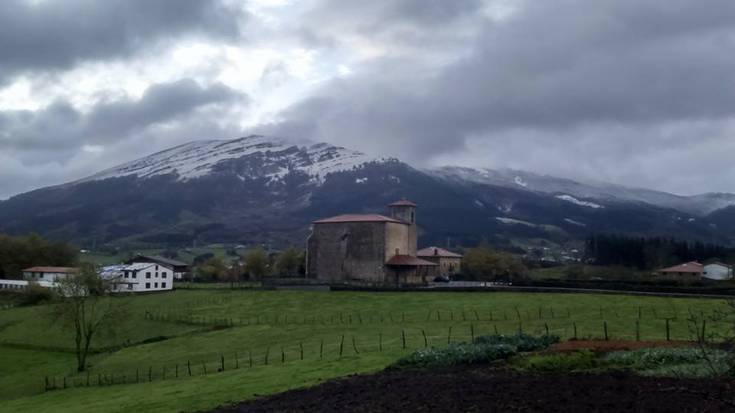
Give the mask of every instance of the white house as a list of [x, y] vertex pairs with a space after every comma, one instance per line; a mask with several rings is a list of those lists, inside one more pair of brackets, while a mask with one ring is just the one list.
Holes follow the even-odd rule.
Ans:
[[111, 292], [137, 292], [160, 291], [171, 290], [173, 286], [174, 273], [172, 268], [157, 263], [147, 262], [149, 263], [139, 262], [138, 263], [108, 266], [101, 269], [100, 274], [101, 277], [111, 282]]
[[60, 267], [37, 266], [22, 270], [24, 280], [41, 282], [40, 281], [56, 282], [57, 280], [65, 278], [78, 272], [78, 268], [68, 267]]
[[[20, 280], [0, 279], [0, 290], [22, 290], [28, 287], [31, 281], [25, 280]], [[36, 281], [36, 284], [42, 287], [48, 288], [52, 288], [56, 287], [56, 283], [51, 281]]]
[[704, 266], [703, 277], [706, 278], [716, 280], [724, 280], [733, 278], [733, 270], [732, 266], [718, 262], [714, 262]]

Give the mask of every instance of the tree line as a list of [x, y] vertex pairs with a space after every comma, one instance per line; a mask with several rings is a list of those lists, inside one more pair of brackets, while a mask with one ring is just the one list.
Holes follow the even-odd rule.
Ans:
[[585, 245], [585, 253], [587, 261], [595, 265], [610, 266], [620, 266], [636, 268], [643, 270], [655, 269], [675, 265], [683, 262], [702, 261], [713, 259], [727, 260], [735, 257], [735, 249], [709, 243], [694, 242], [658, 237], [648, 238], [606, 234], [597, 234], [587, 238]]
[[258, 281], [267, 276], [288, 277], [297, 277], [305, 275], [305, 251], [297, 248], [288, 248], [277, 253], [267, 253], [262, 247], [247, 251], [243, 256], [236, 253], [231, 253], [225, 258], [217, 257], [212, 253], [196, 257], [193, 263], [195, 277], [199, 280], [206, 281], [234, 282], [247, 281]]
[[11, 279], [22, 279], [22, 270], [34, 266], [74, 266], [77, 262], [77, 250], [63, 242], [55, 242], [46, 240], [35, 234], [22, 237], [13, 237], [0, 234], [0, 278]]

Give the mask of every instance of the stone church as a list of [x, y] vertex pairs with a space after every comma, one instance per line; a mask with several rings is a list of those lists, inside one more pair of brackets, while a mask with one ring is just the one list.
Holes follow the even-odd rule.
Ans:
[[417, 257], [417, 243], [416, 204], [406, 200], [402, 200], [389, 205], [390, 216], [375, 214], [346, 214], [314, 221], [307, 248], [307, 277], [328, 283], [344, 283], [368, 285], [388, 285], [395, 286], [423, 284], [432, 280], [438, 273], [438, 264]]

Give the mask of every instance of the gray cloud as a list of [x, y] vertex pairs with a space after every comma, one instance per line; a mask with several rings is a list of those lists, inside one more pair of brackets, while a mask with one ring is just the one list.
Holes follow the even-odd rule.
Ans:
[[[58, 179], [76, 179], [82, 168], [86, 174], [138, 156], [144, 152], [175, 145], [184, 140], [231, 137], [237, 133], [237, 129], [216, 122], [236, 107], [240, 108], [247, 105], [249, 99], [246, 95], [218, 83], [203, 87], [189, 78], [169, 83], [155, 84], [149, 87], [139, 99], [127, 98], [99, 102], [86, 112], [81, 112], [66, 101], [57, 101], [38, 111], [0, 111], [0, 152], [12, 159], [14, 167], [6, 166], [1, 172], [8, 176], [20, 175], [18, 168], [27, 169], [28, 181], [33, 183], [33, 177], [38, 175], [52, 182], [64, 182]], [[101, 159], [85, 158], [84, 168], [69, 163], [82, 155], [84, 146], [98, 146], [106, 155]], [[29, 182], [1, 179], [0, 184], [0, 198], [11, 194]], [[50, 176], [42, 175], [49, 168], [57, 173]]]
[[[571, 172], [559, 165], [574, 165], [589, 178], [611, 178], [627, 184], [648, 184], [682, 192], [731, 189], [735, 181], [722, 179], [712, 168], [687, 168], [688, 179], [677, 181], [670, 177], [682, 175], [675, 161], [688, 160], [692, 163], [717, 161], [721, 170], [732, 170], [726, 157], [688, 159], [693, 146], [706, 139], [708, 148], [725, 147], [732, 138], [732, 120], [735, 116], [735, 3], [728, 0], [709, 0], [695, 3], [683, 0], [608, 0], [591, 3], [581, 0], [561, 0], [552, 2], [520, 1], [516, 13], [503, 21], [485, 20], [465, 55], [435, 71], [419, 56], [406, 56], [401, 63], [377, 61], [361, 69], [353, 78], [332, 81], [311, 97], [283, 112], [279, 123], [264, 126], [264, 130], [282, 134], [307, 133], [316, 139], [331, 141], [372, 152], [392, 154], [419, 163], [436, 160], [478, 164], [477, 147], [488, 151], [486, 166], [515, 166], [553, 172]], [[639, 168], [629, 175], [614, 172], [620, 169]], [[430, 32], [433, 25], [425, 23], [423, 30]], [[648, 162], [667, 158], [672, 163]]]
[[235, 40], [239, 35], [238, 20], [244, 17], [241, 12], [227, 7], [218, 1], [184, 0], [76, 0], [31, 2], [24, 0], [3, 0], [0, 6], [0, 84], [17, 74], [32, 71], [43, 72], [68, 69], [82, 61], [103, 60], [126, 57], [140, 51], [148, 51], [160, 42], [184, 36], [210, 37], [221, 40]]

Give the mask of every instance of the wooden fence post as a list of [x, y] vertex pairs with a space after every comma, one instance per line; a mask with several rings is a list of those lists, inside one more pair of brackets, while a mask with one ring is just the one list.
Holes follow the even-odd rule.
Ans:
[[304, 355], [303, 342], [301, 342], [299, 343], [300, 351], [300, 360], [304, 360]]
[[609, 340], [608, 333], [608, 329], [607, 322], [605, 321], [603, 321], [604, 335], [605, 342]]
[[344, 337], [344, 335], [342, 335], [341, 338], [339, 350], [339, 357], [342, 357], [343, 353]]
[[320, 360], [323, 360], [323, 352], [324, 342], [323, 338], [320, 342], [320, 350], [319, 354]]
[[421, 329], [424, 340], [425, 346], [426, 349], [428, 346], [428, 341], [427, 336], [424, 329]]
[[402, 341], [402, 347], [405, 351], [406, 347], [406, 341], [405, 330], [402, 329], [401, 333]]
[[549, 336], [549, 327], [547, 323], [546, 322], [544, 323], [545, 329], [545, 335], [548, 336]]
[[573, 336], [574, 340], [576, 340], [578, 339], [577, 330], [576, 322], [573, 322]]
[[451, 338], [452, 328], [451, 324], [448, 328], [448, 333], [447, 344], [449, 345], [451, 342]]
[[640, 341], [640, 321], [638, 318], [635, 323], [635, 327], [636, 341]]
[[471, 340], [472, 343], [474, 343], [475, 339], [474, 326], [471, 322], [470, 326]]
[[666, 335], [666, 341], [670, 341], [670, 323], [669, 318], [667, 318], [665, 319]]
[[352, 336], [352, 342], [353, 348], [356, 354], [359, 354], [358, 348], [357, 348], [355, 336]]
[[192, 373], [190, 360], [187, 360], [187, 365], [188, 375], [191, 376], [192, 376]]

